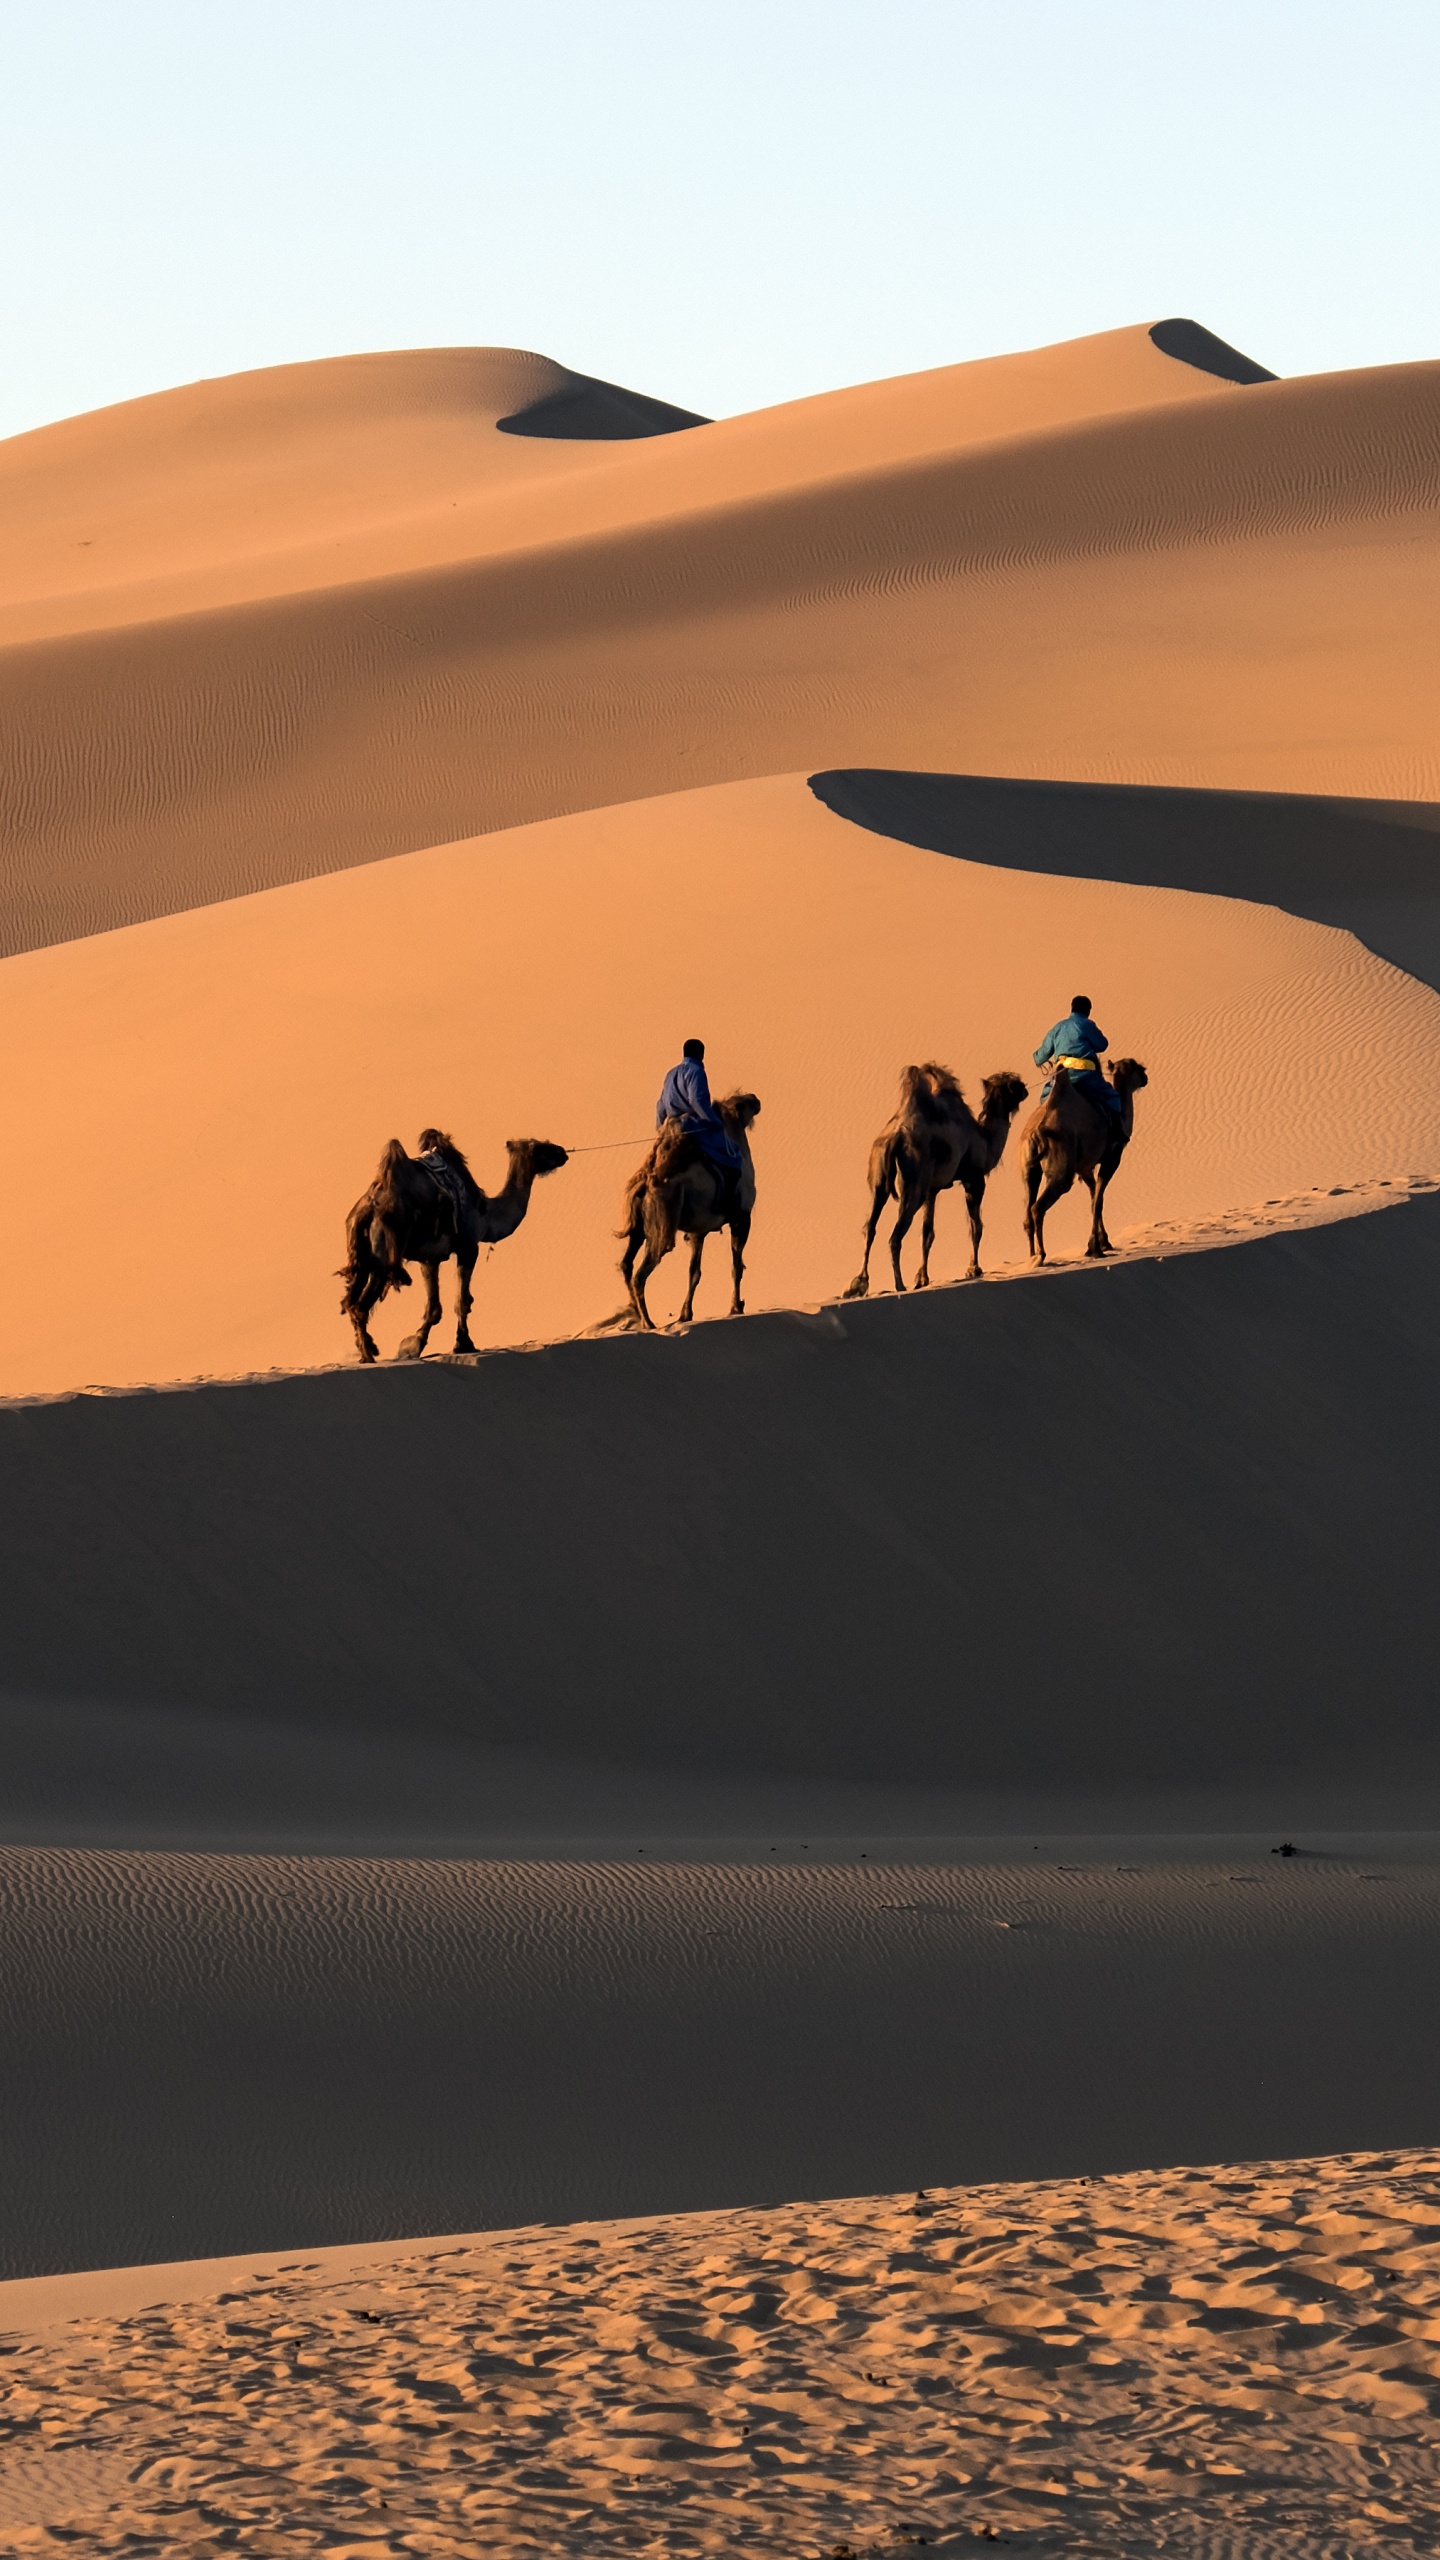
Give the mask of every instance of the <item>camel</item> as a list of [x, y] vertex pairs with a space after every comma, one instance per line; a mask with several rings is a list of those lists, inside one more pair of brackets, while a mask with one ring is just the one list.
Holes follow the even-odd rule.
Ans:
[[721, 1181], [704, 1159], [698, 1140], [671, 1121], [665, 1122], [649, 1154], [628, 1182], [621, 1235], [626, 1247], [620, 1267], [630, 1301], [624, 1315], [643, 1329], [655, 1330], [645, 1299], [646, 1282], [683, 1233], [691, 1245], [689, 1282], [679, 1322], [691, 1323], [706, 1237], [730, 1226], [733, 1276], [731, 1315], [744, 1314], [741, 1281], [757, 1189], [748, 1135], [761, 1106], [755, 1094], [735, 1092], [716, 1101], [715, 1108], [742, 1158], [735, 1215], [720, 1215]]
[[455, 1353], [474, 1352], [467, 1321], [473, 1304], [470, 1282], [480, 1244], [498, 1243], [513, 1234], [525, 1217], [534, 1180], [567, 1164], [567, 1151], [557, 1144], [531, 1139], [507, 1142], [508, 1174], [502, 1190], [489, 1197], [477, 1186], [463, 1154], [447, 1133], [430, 1127], [420, 1133], [420, 1158], [411, 1158], [397, 1139], [386, 1145], [375, 1180], [349, 1214], [342, 1309], [352, 1320], [362, 1363], [373, 1363], [379, 1355], [366, 1319], [391, 1288], [411, 1286], [407, 1262], [420, 1263], [426, 1274], [426, 1301], [418, 1329], [400, 1344], [397, 1358], [418, 1361], [440, 1316], [439, 1263], [454, 1256], [459, 1274]]
[[1000, 1161], [1014, 1117], [1029, 1089], [1018, 1075], [1001, 1071], [984, 1079], [979, 1117], [971, 1112], [951, 1071], [933, 1061], [901, 1070], [899, 1109], [874, 1143], [867, 1172], [873, 1199], [866, 1227], [862, 1268], [845, 1293], [849, 1299], [868, 1295], [870, 1255], [885, 1202], [898, 1194], [899, 1209], [889, 1242], [895, 1288], [904, 1293], [900, 1248], [917, 1213], [923, 1208], [921, 1261], [914, 1287], [928, 1287], [937, 1194], [958, 1182], [966, 1194], [972, 1255], [966, 1278], [980, 1277], [979, 1249], [983, 1230], [981, 1211], [986, 1179]]
[[1092, 1200], [1091, 1234], [1086, 1250], [1087, 1258], [1102, 1258], [1113, 1250], [1104, 1222], [1103, 1207], [1106, 1191], [1133, 1132], [1134, 1093], [1149, 1083], [1144, 1066], [1134, 1059], [1119, 1059], [1109, 1066], [1110, 1081], [1123, 1102], [1119, 1116], [1076, 1090], [1068, 1070], [1056, 1069], [1051, 1093], [1039, 1106], [1022, 1136], [1021, 1167], [1026, 1199], [1025, 1229], [1034, 1263], [1046, 1263], [1043, 1230], [1048, 1210], [1070, 1190], [1077, 1176], [1084, 1182]]

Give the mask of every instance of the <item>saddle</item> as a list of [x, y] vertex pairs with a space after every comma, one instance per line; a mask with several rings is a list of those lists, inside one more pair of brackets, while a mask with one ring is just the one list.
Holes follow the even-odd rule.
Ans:
[[458, 1170], [439, 1149], [429, 1149], [416, 1159], [432, 1180], [440, 1196], [441, 1224], [448, 1226], [453, 1236], [458, 1236], [465, 1196], [463, 1180]]
[[648, 1180], [659, 1188], [698, 1165], [702, 1165], [720, 1184], [718, 1208], [727, 1220], [735, 1206], [738, 1187], [738, 1168], [728, 1169], [717, 1164], [707, 1156], [697, 1133], [684, 1131], [676, 1120], [670, 1119], [663, 1123], [657, 1135], [647, 1169]]

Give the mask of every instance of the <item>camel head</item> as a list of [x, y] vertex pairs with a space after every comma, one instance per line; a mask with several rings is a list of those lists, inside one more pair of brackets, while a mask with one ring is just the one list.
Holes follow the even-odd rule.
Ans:
[[736, 1091], [720, 1099], [716, 1106], [723, 1118], [733, 1118], [744, 1131], [748, 1132], [760, 1111], [761, 1105], [758, 1097], [752, 1093]]
[[989, 1122], [1000, 1117], [1008, 1124], [1028, 1095], [1029, 1088], [1023, 1079], [1013, 1072], [1001, 1071], [987, 1077], [983, 1080], [981, 1119]]
[[1148, 1077], [1144, 1066], [1137, 1060], [1126, 1058], [1114, 1061], [1110, 1069], [1111, 1080], [1115, 1090], [1123, 1095], [1130, 1094], [1148, 1085]]
[[506, 1142], [512, 1178], [539, 1177], [551, 1174], [568, 1163], [568, 1151], [557, 1143], [532, 1139]]

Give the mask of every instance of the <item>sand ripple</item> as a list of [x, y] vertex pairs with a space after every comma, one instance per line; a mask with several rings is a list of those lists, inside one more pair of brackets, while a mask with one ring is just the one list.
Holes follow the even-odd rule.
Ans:
[[1413, 2024], [1432, 1996], [1440, 1866], [1423, 1856], [1274, 1858], [1253, 1844], [1218, 1862], [1067, 1855], [960, 1862], [672, 1863], [324, 1858], [5, 1850], [0, 1863], [0, 2270], [15, 2277], [268, 2248], [383, 2241], [396, 2235], [763, 2203], [789, 2196], [1132, 2168], [1188, 2156], [1234, 2159], [1415, 2140], [1434, 2125], [1440, 2064]]
[[1440, 2153], [1414, 2151], [1218, 2170], [1187, 2170], [496, 2234], [360, 2269], [268, 2266], [221, 2298], [1, 2341], [0, 2429], [7, 2447], [0, 2552], [36, 2550], [60, 2524], [89, 2551], [578, 2553], [750, 2551], [818, 2555], [987, 2539], [1078, 2555], [1170, 2553], [1211, 2560], [1434, 2549], [1440, 2530]]

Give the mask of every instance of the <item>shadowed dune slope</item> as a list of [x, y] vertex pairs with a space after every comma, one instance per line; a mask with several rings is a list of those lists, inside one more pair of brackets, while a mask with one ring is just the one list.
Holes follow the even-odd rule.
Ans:
[[[648, 1137], [661, 1077], [692, 1030], [707, 1038], [714, 1089], [756, 1090], [759, 1199], [746, 1281], [752, 1308], [835, 1296], [857, 1270], [870, 1144], [893, 1108], [906, 1059], [947, 1060], [977, 1104], [983, 1075], [1015, 1067], [1039, 1090], [1029, 1053], [1083, 983], [1118, 1053], [1142, 1057], [1152, 1078], [1110, 1210], [1116, 1240], [1342, 1187], [1440, 1176], [1440, 1127], [1415, 1064], [1440, 1038], [1440, 999], [1337, 932], [1239, 900], [1051, 877], [944, 859], [847, 824], [790, 775], [553, 820], [11, 959], [0, 967], [0, 1072], [14, 1144], [27, 1161], [82, 1167], [92, 1253], [11, 1257], [0, 1271], [0, 1394], [307, 1365], [354, 1355], [339, 1303], [344, 1221], [393, 1133], [413, 1147], [426, 1124], [452, 1130], [486, 1186], [503, 1178], [505, 1139], [533, 1135], [586, 1151], [536, 1188], [525, 1225], [479, 1266], [475, 1340], [493, 1345], [579, 1331], [619, 1307], [617, 1224], [624, 1184]], [[985, 1267], [998, 1272], [1025, 1256], [1015, 1141], [988, 1189]], [[942, 1202], [934, 1277], [957, 1277], [969, 1263], [963, 1207]], [[417, 1321], [416, 1289], [382, 1306], [374, 1329], [387, 1355]], [[712, 1243], [697, 1309], [716, 1315], [728, 1305], [728, 1256]], [[1074, 1254], [1087, 1230], [1079, 1192], [1055, 1213], [1050, 1249]], [[662, 1319], [682, 1302], [684, 1254], [658, 1275], [652, 1305]], [[1060, 847], [1068, 842], [1064, 801], [1044, 804]]]
[[1182, 2158], [1234, 2159], [1416, 2139], [1435, 2119], [1440, 2059], [1412, 2024], [1430, 1995], [1440, 1869], [1402, 1856], [1276, 1861], [1254, 1843], [1128, 1872], [1075, 1855], [973, 1866], [588, 1863], [110, 1856], [0, 1849], [0, 2020], [8, 2094], [0, 2125], [0, 2276], [511, 2225], [1006, 2177], [1103, 2172]]
[[1179, 888], [1257, 901], [1354, 933], [1379, 955], [1434, 987], [1440, 987], [1440, 805], [1417, 801], [1367, 804], [1309, 797], [1001, 780], [981, 776], [838, 770], [811, 777], [811, 789], [834, 812], [887, 837], [963, 859], [1054, 875]]
[[[18, 1408], [0, 1413], [0, 1577], [5, 1691], [15, 1700], [249, 1717], [300, 1732], [389, 1731], [630, 1771], [948, 1789], [949, 1828], [998, 1797], [1052, 1829], [1236, 1828], [1277, 1821], [1421, 1824], [1440, 1800], [1440, 1746], [1429, 1701], [1437, 1630], [1428, 1497], [1437, 1422], [1440, 1202], [1431, 1197], [1370, 1216], [1209, 1253], [984, 1289], [479, 1360]], [[523, 1816], [530, 1835], [575, 1827], [534, 1795]], [[487, 1827], [481, 1765], [466, 1810], [476, 1836]]]
[[859, 764], [1389, 797], [1440, 795], [1431, 628], [1440, 465], [1440, 369], [1425, 366], [1239, 386], [1165, 356], [1142, 330], [632, 443], [582, 448], [493, 435], [487, 451], [550, 455], [545, 482], [484, 490], [357, 533], [330, 554], [256, 576], [167, 570], [169, 582], [53, 612], [17, 600], [0, 666], [0, 742], [7, 772], [6, 932], [13, 949], [563, 811], [777, 770]]

